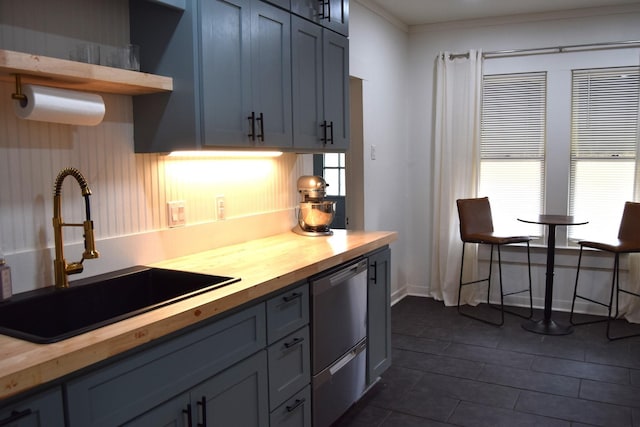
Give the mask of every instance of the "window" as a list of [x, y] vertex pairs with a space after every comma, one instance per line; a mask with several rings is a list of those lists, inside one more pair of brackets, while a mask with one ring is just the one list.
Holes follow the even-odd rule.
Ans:
[[[543, 211], [543, 196], [545, 161], [546, 72], [502, 75], [486, 75], [483, 79], [483, 93], [482, 104], [479, 196], [488, 196], [491, 202], [495, 225], [513, 224], [516, 218]], [[540, 235], [541, 227], [533, 225], [528, 228], [531, 235]]]
[[[638, 200], [640, 172], [636, 167], [639, 135], [640, 83], [639, 48], [576, 52], [487, 59], [484, 64], [479, 195], [488, 195], [492, 200], [496, 224], [539, 213], [573, 215], [587, 220], [590, 224], [572, 227], [559, 227], [556, 231], [556, 244], [560, 246], [574, 246], [577, 240], [598, 238], [598, 234], [616, 236], [625, 200]], [[539, 227], [534, 230], [519, 225], [518, 229], [533, 236], [540, 236], [545, 230]]]
[[328, 185], [326, 191], [328, 196], [345, 196], [346, 194], [345, 153], [326, 153], [322, 155], [322, 173], [317, 173], [322, 176], [323, 176]]
[[639, 82], [640, 74], [637, 67], [582, 70], [573, 70], [572, 76], [571, 154], [570, 175], [570, 214], [588, 218], [590, 224], [570, 231], [569, 238], [578, 238], [582, 235], [595, 236], [616, 236], [621, 215], [625, 201], [633, 200], [635, 188], [636, 157], [638, 134]]

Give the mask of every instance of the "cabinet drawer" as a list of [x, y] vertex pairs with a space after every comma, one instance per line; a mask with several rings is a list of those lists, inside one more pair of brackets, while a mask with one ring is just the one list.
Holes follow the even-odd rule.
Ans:
[[70, 426], [112, 426], [121, 424], [169, 399], [252, 354], [266, 346], [264, 304], [259, 304], [147, 350], [69, 382], [67, 386]]
[[305, 282], [304, 284], [270, 299], [267, 302], [267, 329], [268, 343], [271, 344], [281, 339], [292, 332], [309, 323], [309, 291], [308, 284]]
[[291, 334], [272, 345], [268, 349], [269, 394], [270, 408], [273, 409], [280, 405], [294, 393], [302, 388], [310, 382], [310, 353], [309, 330], [308, 326], [305, 327]]
[[305, 387], [272, 412], [270, 418], [270, 427], [311, 427], [311, 395], [310, 386]]

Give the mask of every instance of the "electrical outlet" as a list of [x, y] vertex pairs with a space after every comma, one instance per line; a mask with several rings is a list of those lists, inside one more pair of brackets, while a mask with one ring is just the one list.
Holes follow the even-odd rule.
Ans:
[[375, 145], [371, 145], [370, 152], [370, 156], [371, 160], [376, 160], [376, 155], [377, 155], [376, 151], [376, 147]]
[[217, 220], [223, 220], [226, 218], [225, 205], [225, 199], [224, 195], [218, 195], [215, 200], [216, 204], [216, 214]]
[[167, 202], [168, 214], [168, 225], [170, 228], [182, 226], [186, 225], [186, 214], [185, 201], [171, 201]]

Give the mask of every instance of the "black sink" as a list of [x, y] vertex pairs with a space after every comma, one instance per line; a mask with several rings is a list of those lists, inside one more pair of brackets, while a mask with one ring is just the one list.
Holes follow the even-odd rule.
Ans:
[[72, 282], [68, 289], [57, 289], [50, 287], [15, 295], [11, 300], [0, 303], [0, 333], [37, 343], [52, 343], [155, 309], [198, 294], [239, 281], [239, 278], [199, 274], [173, 270], [137, 266], [131, 268]]

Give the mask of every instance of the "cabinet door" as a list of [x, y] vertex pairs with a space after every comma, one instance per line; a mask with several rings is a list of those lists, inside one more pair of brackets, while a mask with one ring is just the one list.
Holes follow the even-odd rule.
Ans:
[[348, 39], [330, 31], [324, 31], [323, 36], [324, 118], [330, 127], [327, 132], [330, 141], [326, 146], [327, 150], [346, 151], [349, 145], [349, 62]]
[[294, 144], [296, 148], [307, 149], [321, 149], [325, 146], [321, 140], [322, 136], [320, 125], [323, 119], [322, 44], [322, 30], [320, 26], [296, 16], [292, 16], [292, 59]]
[[252, 145], [258, 147], [277, 147], [290, 148], [292, 144], [291, 58], [291, 25], [289, 13], [258, 0], [253, 0], [251, 12], [251, 62], [253, 107], [247, 114], [256, 114], [256, 122], [255, 127], [256, 137]]
[[322, 8], [322, 2], [318, 0], [291, 0], [291, 11], [295, 14], [308, 20], [313, 22], [320, 23], [321, 21], [320, 13]]
[[55, 389], [30, 397], [11, 405], [3, 406], [0, 410], [0, 426], [25, 427], [63, 427], [65, 424], [62, 399], [62, 395], [59, 387]]
[[388, 247], [383, 250], [376, 252], [368, 256], [369, 268], [368, 301], [368, 320], [367, 385], [372, 384], [391, 364], [391, 310], [390, 287], [390, 250]]
[[248, 116], [252, 107], [250, 39], [251, 35], [249, 30], [251, 23], [251, 0], [209, 0], [199, 2], [200, 12], [201, 50], [201, 99], [203, 110], [204, 145], [215, 146], [248, 146], [250, 142]]
[[170, 400], [138, 417], [122, 425], [124, 427], [128, 427], [167, 426], [193, 426], [193, 421], [196, 414], [195, 411], [197, 409], [191, 406], [188, 394], [184, 394]]
[[322, 22], [322, 25], [345, 36], [348, 36], [349, 1], [350, 0], [324, 0], [324, 18]]
[[347, 37], [348, 34], [349, 0], [291, 0], [291, 11], [295, 14], [339, 33]]
[[266, 352], [263, 350], [206, 381], [191, 391], [192, 408], [196, 408], [197, 418], [197, 424], [213, 426], [267, 427], [269, 423], [267, 367], [267, 361]]

